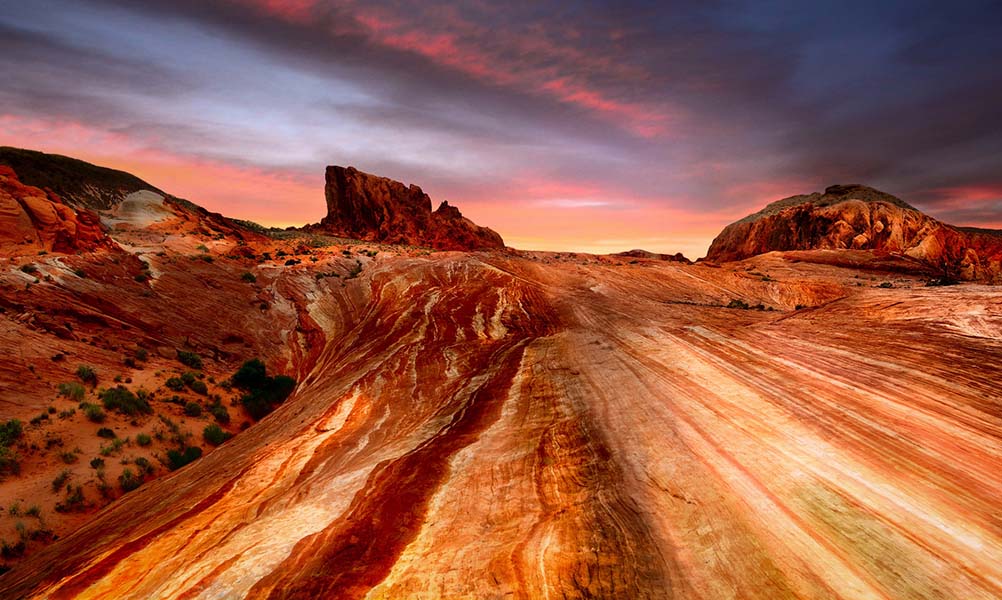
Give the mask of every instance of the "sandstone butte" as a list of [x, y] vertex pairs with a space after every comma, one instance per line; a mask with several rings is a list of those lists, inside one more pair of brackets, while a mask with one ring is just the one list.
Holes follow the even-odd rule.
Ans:
[[325, 194], [328, 212], [319, 225], [311, 227], [312, 231], [328, 233], [343, 237], [382, 243], [421, 246], [444, 250], [503, 249], [504, 245], [502, 237], [492, 230], [478, 226], [461, 215], [459, 209], [444, 202], [433, 212], [431, 198], [415, 185], [406, 186], [402, 183], [362, 172], [352, 167], [329, 166], [326, 171]]
[[[17, 520], [9, 506], [37, 504], [59, 540], [29, 538], [23, 557], [5, 557], [0, 592], [2, 598], [810, 598], [1002, 598], [1002, 289], [978, 283], [928, 287], [931, 275], [899, 267], [909, 261], [849, 247], [769, 253], [718, 263], [507, 250], [444, 252], [339, 239], [308, 230], [272, 235], [168, 199], [129, 195], [133, 207], [101, 209], [116, 248], [9, 255], [0, 274], [0, 344], [9, 350], [0, 366], [0, 401], [6, 418], [30, 419], [51, 404], [60, 415], [78, 403], [58, 396], [53, 384], [73, 380], [77, 364], [94, 366], [99, 390], [118, 378], [149, 390], [156, 415], [125, 417], [111, 412], [102, 426], [77, 414], [29, 423], [17, 444], [22, 470], [0, 481], [0, 538], [15, 541]], [[102, 500], [91, 459], [99, 456], [98, 426], [113, 428], [121, 437], [166, 431], [165, 419], [195, 433], [187, 443], [202, 447], [206, 456], [172, 473], [158, 465], [171, 440], [153, 435], [149, 447], [132, 442], [105, 458], [108, 482], [146, 456], [157, 467], [137, 489]], [[294, 392], [275, 412], [241, 432], [237, 393], [219, 385], [251, 356], [298, 380]], [[220, 394], [232, 415], [233, 438], [214, 449], [197, 435], [212, 417], [189, 417], [170, 397], [205, 404], [209, 396], [164, 389], [164, 378], [180, 372], [176, 348], [201, 355], [209, 395]], [[64, 468], [85, 497], [81, 511], [55, 512], [52, 477]], [[124, 364], [122, 354], [147, 349], [146, 360]], [[65, 465], [59, 455], [79, 446], [79, 462]], [[885, 229], [899, 224], [880, 208]], [[88, 384], [84, 400], [99, 402]]]

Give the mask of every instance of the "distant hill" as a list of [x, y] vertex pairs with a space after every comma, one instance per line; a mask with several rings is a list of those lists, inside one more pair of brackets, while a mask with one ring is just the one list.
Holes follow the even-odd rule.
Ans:
[[165, 195], [162, 191], [139, 178], [126, 172], [98, 166], [74, 158], [24, 149], [2, 146], [0, 150], [0, 165], [7, 165], [14, 169], [22, 183], [54, 192], [70, 205], [95, 210], [107, 210], [114, 207], [130, 194], [145, 189]]
[[1002, 232], [982, 229], [958, 228], [938, 221], [892, 195], [861, 185], [835, 185], [827, 188], [824, 193], [793, 196], [767, 205], [764, 209], [727, 226], [712, 242], [706, 259], [715, 262], [735, 261], [772, 251], [854, 250], [870, 252], [876, 260], [891, 256], [900, 257], [914, 265], [914, 269], [944, 278], [993, 283], [1002, 283]]

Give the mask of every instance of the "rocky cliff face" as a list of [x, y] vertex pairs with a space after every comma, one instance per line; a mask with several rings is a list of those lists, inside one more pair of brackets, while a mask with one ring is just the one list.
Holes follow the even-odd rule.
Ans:
[[462, 216], [459, 210], [445, 202], [433, 213], [431, 198], [415, 185], [407, 186], [401, 182], [368, 174], [351, 167], [329, 166], [327, 170], [325, 192], [328, 214], [316, 228], [339, 236], [383, 243], [426, 246], [444, 250], [467, 250], [503, 248], [505, 243], [496, 232], [476, 224]]
[[731, 224], [713, 241], [706, 259], [717, 262], [740, 260], [770, 251], [849, 249], [872, 251], [876, 256], [899, 256], [913, 261], [917, 269], [936, 275], [966, 280], [1002, 283], [1002, 232], [963, 230], [940, 222], [893, 196], [863, 185], [837, 185], [827, 188], [825, 192], [790, 197], [771, 204], [761, 211]]
[[85, 209], [75, 209], [63, 203], [57, 195], [22, 183], [12, 168], [0, 164], [0, 255], [25, 255], [42, 251], [68, 253], [116, 247], [106, 235], [97, 215]]

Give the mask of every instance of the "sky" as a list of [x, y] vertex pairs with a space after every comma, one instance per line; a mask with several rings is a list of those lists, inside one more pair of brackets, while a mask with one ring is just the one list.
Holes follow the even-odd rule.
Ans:
[[164, 190], [230, 216], [281, 226], [318, 222], [324, 214], [324, 166], [344, 165], [421, 186], [435, 202], [447, 200], [476, 222], [497, 230], [511, 247], [610, 253], [635, 248], [700, 257], [723, 226], [782, 197], [821, 190], [834, 183], [863, 183], [893, 194], [940, 219], [954, 224], [1002, 228], [1002, 1], [693, 1], [463, 2], [379, 0], [0, 0], [0, 144], [60, 153], [131, 172]]

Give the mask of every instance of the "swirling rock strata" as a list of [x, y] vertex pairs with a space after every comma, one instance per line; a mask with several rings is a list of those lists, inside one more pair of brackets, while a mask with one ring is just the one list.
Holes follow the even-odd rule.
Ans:
[[[0, 578], [3, 597], [174, 598], [752, 598], [996, 598], [1002, 595], [1002, 530], [999, 519], [1002, 418], [997, 383], [1002, 377], [1002, 292], [984, 286], [929, 287], [902, 283], [892, 289], [850, 286], [836, 268], [764, 258], [754, 266], [772, 275], [764, 282], [743, 272], [659, 261], [563, 262], [491, 254], [383, 257], [346, 285], [290, 269], [279, 289], [295, 290], [296, 304], [319, 329], [294, 396], [277, 412], [193, 465], [126, 495], [87, 524]], [[734, 296], [779, 307], [782, 311], [733, 310], [723, 306]], [[813, 309], [788, 310], [806, 294], [818, 299]]]

